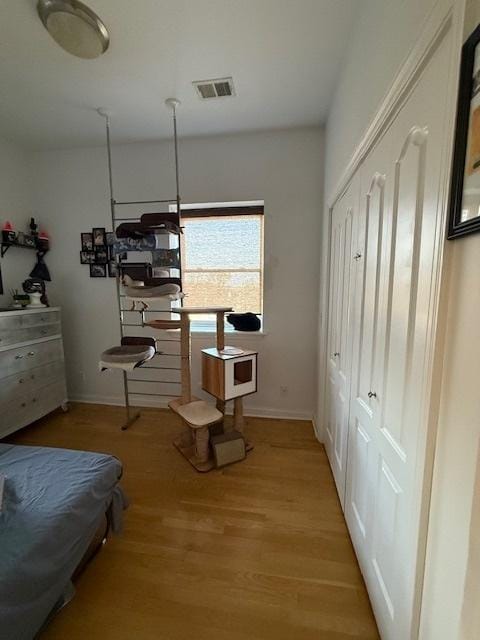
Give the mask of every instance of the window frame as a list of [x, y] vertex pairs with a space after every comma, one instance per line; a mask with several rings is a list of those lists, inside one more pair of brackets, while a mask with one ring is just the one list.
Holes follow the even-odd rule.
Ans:
[[[211, 269], [216, 272], [237, 272], [260, 273], [260, 297], [262, 309], [259, 315], [261, 322], [260, 330], [248, 335], [263, 335], [264, 321], [264, 203], [259, 201], [244, 203], [231, 203], [181, 205], [181, 219], [218, 218], [222, 216], [229, 217], [251, 215], [257, 217], [262, 215], [262, 221], [260, 227], [260, 269], [253, 268], [237, 269]], [[214, 320], [191, 320], [191, 330], [195, 333], [214, 333], [216, 329]], [[182, 273], [208, 273], [209, 269], [187, 269], [183, 266], [186, 255], [185, 238], [182, 233], [180, 240], [181, 247]], [[237, 333], [231, 325], [225, 322], [225, 331], [230, 334]]]

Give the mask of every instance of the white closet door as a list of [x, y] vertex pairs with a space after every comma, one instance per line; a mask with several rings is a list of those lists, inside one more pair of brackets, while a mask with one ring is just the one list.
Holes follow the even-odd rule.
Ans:
[[352, 334], [351, 330], [354, 266], [355, 225], [357, 216], [359, 181], [355, 178], [345, 193], [337, 202], [332, 213], [331, 239], [329, 325], [328, 346], [329, 350], [328, 373], [328, 401], [325, 444], [342, 506], [344, 502], [346, 474], [350, 389], [351, 377]]
[[439, 46], [398, 115], [362, 168], [361, 205], [359, 240], [363, 243], [364, 260], [358, 276], [359, 290], [355, 311], [354, 366], [350, 419], [349, 464], [346, 509], [347, 519], [383, 640], [411, 640], [414, 623], [414, 604], [418, 588], [420, 519], [426, 455], [426, 406], [428, 399], [425, 376], [428, 365], [426, 358], [432, 303], [434, 299], [435, 241], [443, 231], [439, 224], [439, 180], [447, 141], [445, 75], [449, 60], [450, 35]]
[[358, 260], [355, 276], [355, 288], [357, 292], [353, 314], [353, 352], [349, 439], [349, 455], [347, 477], [345, 514], [360, 561], [366, 564], [373, 508], [374, 484], [371, 471], [375, 464], [375, 432], [378, 428], [378, 401], [373, 394], [382, 382], [384, 350], [382, 344], [383, 332], [381, 308], [382, 265], [385, 257], [385, 217], [387, 180], [390, 180], [391, 153], [388, 144], [390, 138], [384, 138], [366, 161], [361, 170], [360, 204], [358, 218], [357, 251]]

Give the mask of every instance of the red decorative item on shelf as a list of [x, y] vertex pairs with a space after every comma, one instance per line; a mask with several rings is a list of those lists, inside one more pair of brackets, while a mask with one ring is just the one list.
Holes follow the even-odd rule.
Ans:
[[37, 245], [40, 250], [47, 251], [49, 248], [50, 239], [48, 234], [45, 230], [41, 230], [38, 236], [37, 243]]
[[2, 232], [2, 241], [5, 242], [14, 242], [16, 238], [16, 233], [11, 222], [7, 220], [3, 225]]

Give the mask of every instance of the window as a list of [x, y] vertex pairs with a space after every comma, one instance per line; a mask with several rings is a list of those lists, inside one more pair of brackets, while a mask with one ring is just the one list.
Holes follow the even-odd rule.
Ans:
[[[182, 224], [184, 232], [182, 238], [182, 267], [183, 289], [187, 296], [185, 306], [232, 306], [236, 313], [249, 311], [259, 314], [263, 313], [263, 204], [244, 203], [243, 206], [230, 206], [196, 205], [195, 208], [182, 208]], [[201, 319], [203, 324], [214, 319], [205, 316]]]

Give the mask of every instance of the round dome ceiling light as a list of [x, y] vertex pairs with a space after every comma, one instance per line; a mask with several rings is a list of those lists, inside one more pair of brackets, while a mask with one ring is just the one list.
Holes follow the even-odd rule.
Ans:
[[77, 0], [38, 0], [37, 10], [43, 24], [53, 39], [65, 50], [75, 56], [86, 59], [92, 59], [98, 57], [106, 51], [110, 41], [108, 31], [105, 25], [95, 13], [85, 5]]

